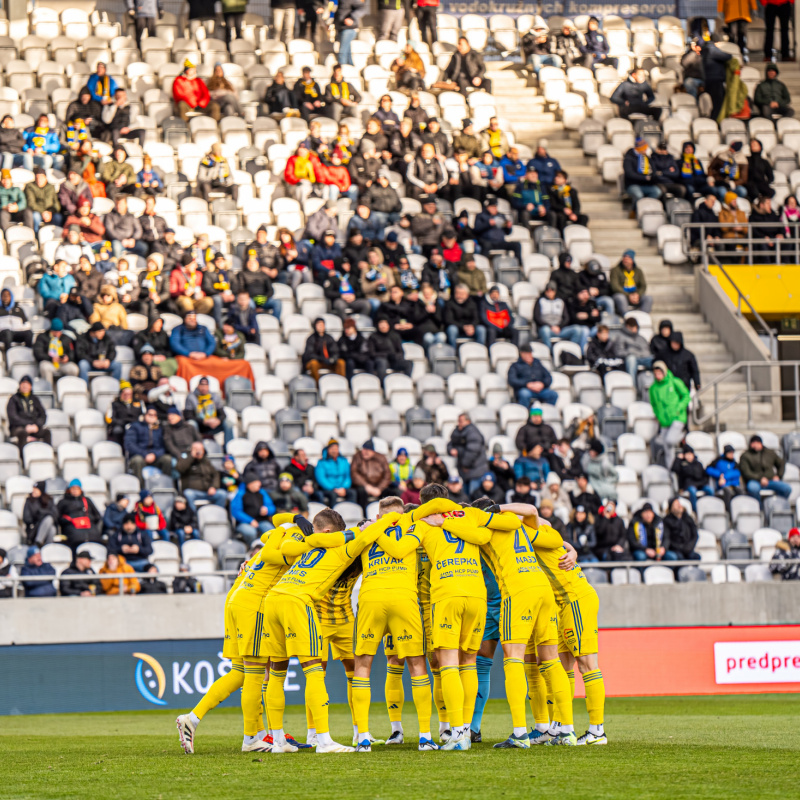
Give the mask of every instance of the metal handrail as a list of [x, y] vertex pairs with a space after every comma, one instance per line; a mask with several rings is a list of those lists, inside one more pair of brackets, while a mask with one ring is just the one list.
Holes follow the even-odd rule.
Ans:
[[[682, 244], [683, 252], [687, 257], [698, 253], [705, 263], [710, 254], [729, 252], [731, 261], [745, 258], [747, 265], [780, 264], [783, 259], [791, 257], [790, 264], [800, 264], [800, 222], [750, 223], [739, 225], [732, 223], [681, 223]], [[724, 228], [746, 227], [749, 234], [755, 229], [776, 229], [775, 238], [761, 237], [750, 237], [721, 238], [708, 240], [707, 236]], [[691, 231], [699, 231], [699, 238], [693, 242], [691, 236]], [[747, 248], [727, 251], [726, 248], [732, 246]], [[790, 234], [786, 235], [787, 228]]]

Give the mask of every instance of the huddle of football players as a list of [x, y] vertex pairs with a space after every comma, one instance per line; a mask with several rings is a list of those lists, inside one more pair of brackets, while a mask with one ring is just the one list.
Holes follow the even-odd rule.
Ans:
[[[226, 599], [223, 655], [231, 660], [231, 670], [217, 680], [192, 711], [176, 719], [181, 745], [187, 754], [193, 753], [197, 728], [204, 715], [240, 688], [244, 727], [243, 752], [291, 753], [315, 747], [317, 753], [369, 752], [376, 744], [402, 744], [403, 672], [407, 663], [419, 726], [418, 750], [467, 750], [482, 740], [480, 727], [489, 689], [489, 674], [498, 639], [502, 648], [506, 698], [511, 712], [511, 734], [494, 748], [528, 748], [532, 745], [606, 745], [603, 723], [605, 687], [598, 665], [597, 595], [577, 565], [575, 550], [527, 504], [495, 505], [486, 497], [465, 508], [449, 499], [446, 487], [431, 483], [420, 490], [420, 506], [404, 506], [398, 497], [381, 499], [377, 519], [349, 529], [336, 510], [322, 509], [311, 522], [299, 515], [275, 514], [275, 529], [262, 536], [263, 547], [243, 566]], [[332, 740], [329, 730], [325, 671], [329, 652], [345, 669], [353, 729], [352, 747]], [[290, 658], [297, 658], [305, 674], [306, 742], [302, 744], [284, 731], [285, 679]], [[385, 742], [370, 735], [371, 666], [382, 642], [387, 657], [386, 698], [392, 732]], [[584, 681], [590, 729], [577, 738], [573, 726], [574, 667], [576, 663]], [[431, 732], [432, 695], [439, 719], [438, 745]], [[535, 722], [530, 732], [526, 723], [527, 700]], [[354, 614], [352, 593], [360, 577], [361, 583]]]

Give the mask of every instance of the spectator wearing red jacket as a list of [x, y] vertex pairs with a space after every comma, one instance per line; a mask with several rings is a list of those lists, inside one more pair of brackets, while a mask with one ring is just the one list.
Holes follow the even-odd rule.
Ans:
[[515, 329], [513, 315], [508, 304], [501, 301], [499, 288], [495, 285], [490, 287], [489, 292], [480, 300], [481, 323], [486, 327], [486, 344], [488, 348], [499, 339], [504, 339], [518, 345], [518, 333]]
[[140, 493], [140, 501], [136, 504], [133, 515], [137, 530], [144, 530], [149, 532], [152, 538], [157, 531], [159, 538], [169, 541], [169, 537], [166, 520], [160, 508], [155, 504], [152, 492], [148, 489], [143, 489]]
[[219, 104], [211, 100], [209, 91], [204, 81], [198, 77], [195, 65], [189, 58], [184, 63], [184, 72], [175, 78], [173, 85], [173, 97], [178, 113], [184, 121], [188, 121], [188, 115], [193, 112], [209, 115], [219, 122], [221, 116], [221, 110]]

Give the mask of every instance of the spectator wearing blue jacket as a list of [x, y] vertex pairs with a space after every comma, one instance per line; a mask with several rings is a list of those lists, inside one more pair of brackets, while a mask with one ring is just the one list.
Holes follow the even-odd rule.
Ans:
[[592, 68], [603, 65], [613, 66], [616, 69], [618, 65], [618, 59], [608, 56], [610, 49], [607, 37], [599, 30], [599, 20], [595, 17], [590, 17], [587, 24], [587, 30], [584, 36], [585, 44], [580, 47], [581, 51], [586, 57], [584, 61], [584, 66]]
[[732, 445], [725, 445], [722, 456], [720, 456], [705, 469], [716, 495], [721, 496], [729, 507], [731, 498], [743, 493], [741, 486], [741, 474], [736, 461], [735, 451]]
[[96, 71], [89, 79], [86, 84], [90, 91], [93, 99], [105, 106], [113, 103], [116, 90], [117, 90], [117, 84], [114, 78], [107, 74], [106, 64], [103, 62], [97, 62]]
[[26, 169], [32, 171], [35, 165], [47, 169], [53, 168], [63, 172], [64, 160], [60, 153], [62, 146], [57, 130], [50, 128], [48, 114], [41, 114], [38, 119], [36, 124], [25, 130], [25, 144], [23, 148], [23, 160]]
[[343, 255], [341, 245], [336, 242], [336, 231], [332, 228], [325, 231], [321, 241], [313, 246], [311, 253], [311, 264], [315, 277], [327, 278], [330, 273], [341, 266]]
[[628, 78], [617, 86], [609, 100], [617, 106], [620, 118], [628, 119], [633, 114], [641, 114], [659, 121], [663, 110], [660, 106], [654, 105], [655, 97], [653, 90], [647, 81], [645, 72], [642, 68], [638, 67], [632, 70]]
[[275, 506], [268, 492], [263, 489], [260, 476], [252, 471], [245, 470], [242, 482], [239, 486], [236, 493], [231, 501], [231, 513], [236, 525], [236, 530], [248, 546], [259, 536], [272, 529], [271, 518], [275, 511]]
[[535, 444], [527, 455], [519, 457], [514, 464], [514, 475], [517, 480], [524, 477], [529, 478], [533, 489], [537, 489], [544, 486], [545, 482], [550, 471], [550, 467], [548, 459], [544, 455], [542, 444]]
[[519, 183], [525, 177], [526, 169], [524, 162], [520, 159], [518, 148], [512, 146], [505, 155], [500, 159], [500, 165], [503, 170], [504, 183], [510, 188], [515, 184]]
[[549, 144], [548, 139], [539, 139], [536, 152], [534, 156], [528, 164], [529, 167], [533, 166], [537, 171], [541, 184], [549, 189], [555, 182], [555, 174], [562, 169], [557, 159], [551, 156], [547, 152], [547, 148]]
[[346, 458], [340, 455], [339, 442], [332, 438], [323, 452], [322, 457], [317, 464], [315, 471], [315, 478], [320, 489], [319, 494], [320, 500], [332, 507], [337, 503], [347, 501], [356, 503], [357, 497], [356, 491], [352, 487], [350, 465]]
[[349, 220], [347, 235], [349, 237], [354, 229], [361, 230], [364, 240], [374, 244], [383, 241], [385, 237], [385, 226], [382, 219], [377, 215], [373, 214], [369, 206], [362, 202], [357, 206], [355, 215]]
[[517, 211], [520, 224], [527, 225], [532, 222], [549, 224], [553, 224], [553, 216], [550, 212], [550, 203], [549, 188], [542, 184], [533, 163], [529, 162], [523, 179], [514, 187], [510, 197], [512, 205]]
[[166, 454], [163, 437], [163, 433], [156, 408], [151, 406], [146, 411], [142, 420], [132, 423], [125, 432], [124, 439], [124, 448], [128, 461], [128, 470], [133, 474], [143, 483], [143, 470], [146, 466], [158, 468], [164, 474], [170, 477], [172, 470], [172, 457]]
[[110, 537], [122, 528], [122, 523], [125, 517], [128, 513], [129, 498], [125, 493], [120, 492], [115, 496], [115, 502], [107, 504], [104, 514], [102, 523], [103, 529], [103, 536]]
[[243, 334], [246, 342], [255, 343], [259, 343], [260, 340], [256, 309], [251, 297], [247, 292], [239, 291], [236, 296], [236, 301], [229, 307], [228, 312], [227, 322], [233, 326], [235, 330]]
[[557, 392], [549, 388], [552, 382], [552, 376], [540, 361], [533, 356], [532, 347], [528, 344], [524, 344], [519, 349], [519, 360], [510, 366], [508, 377], [508, 383], [514, 391], [517, 402], [527, 407], [531, 406], [533, 402], [555, 405], [558, 398]]
[[74, 277], [69, 271], [69, 266], [66, 261], [60, 260], [55, 263], [51, 272], [46, 272], [41, 278], [37, 286], [37, 289], [46, 307], [48, 303], [54, 303], [60, 306], [60, 299], [62, 295], [69, 295], [70, 290], [77, 285]]
[[201, 360], [213, 354], [216, 347], [215, 338], [207, 328], [198, 324], [196, 311], [191, 310], [184, 316], [184, 322], [173, 329], [170, 335], [170, 347], [176, 355], [188, 357], [194, 360]]
[[477, 214], [474, 225], [474, 231], [484, 254], [488, 254], [492, 250], [505, 250], [512, 251], [516, 256], [517, 260], [520, 264], [522, 260], [520, 241], [507, 241], [507, 236], [511, 233], [513, 226], [513, 221], [509, 216], [499, 213], [497, 196], [489, 194], [484, 201], [484, 210]]
[[[41, 552], [38, 546], [32, 545], [28, 548], [26, 561], [20, 570], [20, 576], [25, 577], [51, 576], [55, 578], [56, 572], [52, 565], [42, 561]], [[49, 581], [22, 581], [26, 597], [53, 597], [57, 595], [55, 584]]]

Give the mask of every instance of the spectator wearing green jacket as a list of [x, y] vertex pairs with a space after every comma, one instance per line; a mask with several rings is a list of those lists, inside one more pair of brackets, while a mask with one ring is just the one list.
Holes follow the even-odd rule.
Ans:
[[653, 365], [654, 382], [649, 389], [649, 399], [659, 426], [659, 433], [652, 441], [653, 457], [656, 462], [666, 466], [668, 452], [675, 448], [682, 440], [687, 426], [687, 411], [690, 400], [690, 393], [683, 381], [673, 375], [667, 367], [664, 361], [656, 361]]
[[783, 82], [778, 79], [779, 70], [775, 64], [769, 64], [766, 69], [766, 79], [757, 85], [754, 95], [754, 101], [762, 116], [771, 119], [784, 116], [789, 117], [794, 116], [794, 111], [790, 105], [791, 100], [789, 91]]
[[4, 232], [14, 223], [20, 222], [27, 227], [33, 227], [33, 221], [32, 212], [28, 209], [25, 194], [21, 189], [12, 185], [12, 179], [10, 170], [4, 169], [0, 173], [0, 227]]
[[56, 187], [48, 182], [45, 170], [39, 166], [34, 169], [34, 181], [27, 184], [24, 191], [27, 207], [32, 213], [34, 231], [38, 234], [41, 224], [62, 226], [65, 217], [61, 214], [61, 205], [57, 195]]

